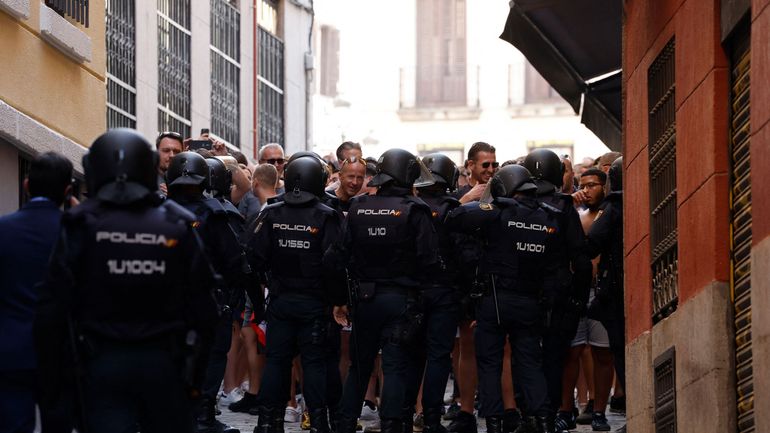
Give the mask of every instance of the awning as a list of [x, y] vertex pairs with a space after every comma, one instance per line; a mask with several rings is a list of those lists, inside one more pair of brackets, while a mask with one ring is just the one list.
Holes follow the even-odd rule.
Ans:
[[622, 115], [621, 92], [621, 24], [622, 0], [513, 0], [503, 34], [499, 37], [514, 45], [544, 78], [572, 107], [576, 114], [581, 114], [581, 121], [601, 139], [610, 149], [619, 151], [621, 147], [621, 123]]

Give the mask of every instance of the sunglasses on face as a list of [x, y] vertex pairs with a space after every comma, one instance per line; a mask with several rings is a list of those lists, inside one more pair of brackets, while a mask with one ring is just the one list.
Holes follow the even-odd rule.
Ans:
[[270, 158], [272, 159], [268, 159], [262, 160], [262, 163], [267, 163], [273, 165], [282, 165], [285, 163], [285, 159], [283, 158]]
[[491, 166], [496, 169], [497, 168], [499, 167], [499, 162], [490, 162], [488, 161], [480, 164], [483, 169], [487, 169]]

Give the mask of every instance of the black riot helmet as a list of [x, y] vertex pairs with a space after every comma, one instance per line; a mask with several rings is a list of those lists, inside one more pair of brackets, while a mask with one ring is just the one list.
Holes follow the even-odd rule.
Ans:
[[541, 194], [551, 192], [562, 186], [563, 182], [564, 165], [556, 153], [548, 149], [535, 149], [526, 156], [524, 162], [524, 166], [532, 175], [535, 180], [538, 187], [538, 193]]
[[412, 186], [421, 187], [432, 185], [435, 181], [429, 171], [422, 165], [420, 160], [408, 151], [401, 149], [390, 149], [383, 153], [377, 163], [377, 173], [369, 182], [367, 186], [372, 187], [381, 186], [391, 181], [397, 186], [402, 187], [411, 188]]
[[533, 182], [531, 174], [525, 167], [516, 164], [512, 164], [502, 168], [497, 171], [491, 180], [492, 185], [490, 186], [492, 197], [511, 197], [517, 192], [533, 192], [538, 188]]
[[448, 157], [440, 153], [433, 153], [423, 157], [422, 161], [425, 166], [431, 173], [437, 183], [444, 183], [449, 190], [455, 190], [459, 176], [459, 171], [453, 161]]
[[609, 186], [610, 192], [622, 192], [623, 188], [622, 180], [623, 160], [622, 156], [615, 160], [611, 165], [608, 175], [610, 183]]
[[232, 181], [232, 173], [227, 168], [223, 161], [215, 157], [204, 158], [209, 168], [210, 179], [208, 191], [216, 198], [224, 197], [228, 197]]
[[314, 157], [318, 159], [319, 160], [323, 161], [323, 160], [317, 153], [310, 151], [300, 151], [293, 154], [292, 154], [290, 158], [288, 159], [287, 163], [289, 163], [299, 158], [304, 157]]
[[322, 196], [324, 193], [324, 188], [326, 183], [327, 173], [322, 163], [318, 158], [305, 156], [297, 158], [287, 164], [284, 171], [284, 176], [285, 190], [284, 201], [289, 204], [304, 204]]
[[126, 128], [116, 128], [108, 131], [97, 138], [90, 148], [88, 153], [83, 156], [83, 167], [89, 191], [95, 198], [118, 204], [127, 204], [144, 198], [158, 189], [157, 180], [157, 173], [158, 157], [147, 140], [135, 130]]
[[172, 158], [167, 171], [167, 180], [169, 189], [173, 189], [178, 186], [189, 185], [200, 186], [203, 191], [209, 189], [210, 176], [209, 167], [204, 157], [195, 152], [186, 151], [178, 154]]

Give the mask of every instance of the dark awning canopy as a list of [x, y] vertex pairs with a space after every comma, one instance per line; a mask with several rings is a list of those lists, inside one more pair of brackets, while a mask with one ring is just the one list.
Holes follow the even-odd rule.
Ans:
[[581, 114], [581, 121], [601, 139], [611, 150], [620, 150], [621, 146], [621, 52], [621, 24], [622, 4], [621, 0], [514, 0], [501, 38], [515, 46], [554, 89], [571, 105], [575, 112]]

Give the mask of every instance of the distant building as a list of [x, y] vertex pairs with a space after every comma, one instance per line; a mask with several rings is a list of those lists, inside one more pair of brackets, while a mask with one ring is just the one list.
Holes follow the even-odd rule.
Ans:
[[[443, 151], [459, 164], [464, 160], [469, 147], [476, 141], [485, 141], [497, 147], [498, 161], [520, 157], [535, 147], [547, 147], [572, 158], [595, 157], [607, 151], [602, 142], [581, 124], [570, 106], [561, 99], [520, 54], [512, 52], [509, 45], [498, 39], [508, 8], [507, 2], [470, 2], [466, 0], [415, 0], [389, 3], [385, 6], [371, 0], [362, 0], [353, 5], [348, 2], [342, 10], [367, 22], [364, 35], [360, 26], [350, 30], [351, 23], [340, 18], [340, 12], [317, 4], [320, 33], [316, 31], [316, 46], [320, 48], [320, 77], [315, 81], [315, 146], [322, 152], [333, 150], [343, 139], [363, 142], [365, 155], [376, 156], [390, 147], [401, 147], [420, 154]], [[351, 95], [352, 80], [372, 80], [370, 85]], [[352, 61], [367, 66], [349, 73]], [[362, 93], [372, 97], [361, 105]], [[399, 24], [394, 28], [390, 19], [397, 19]], [[358, 40], [366, 40], [366, 46], [362, 48]]]

